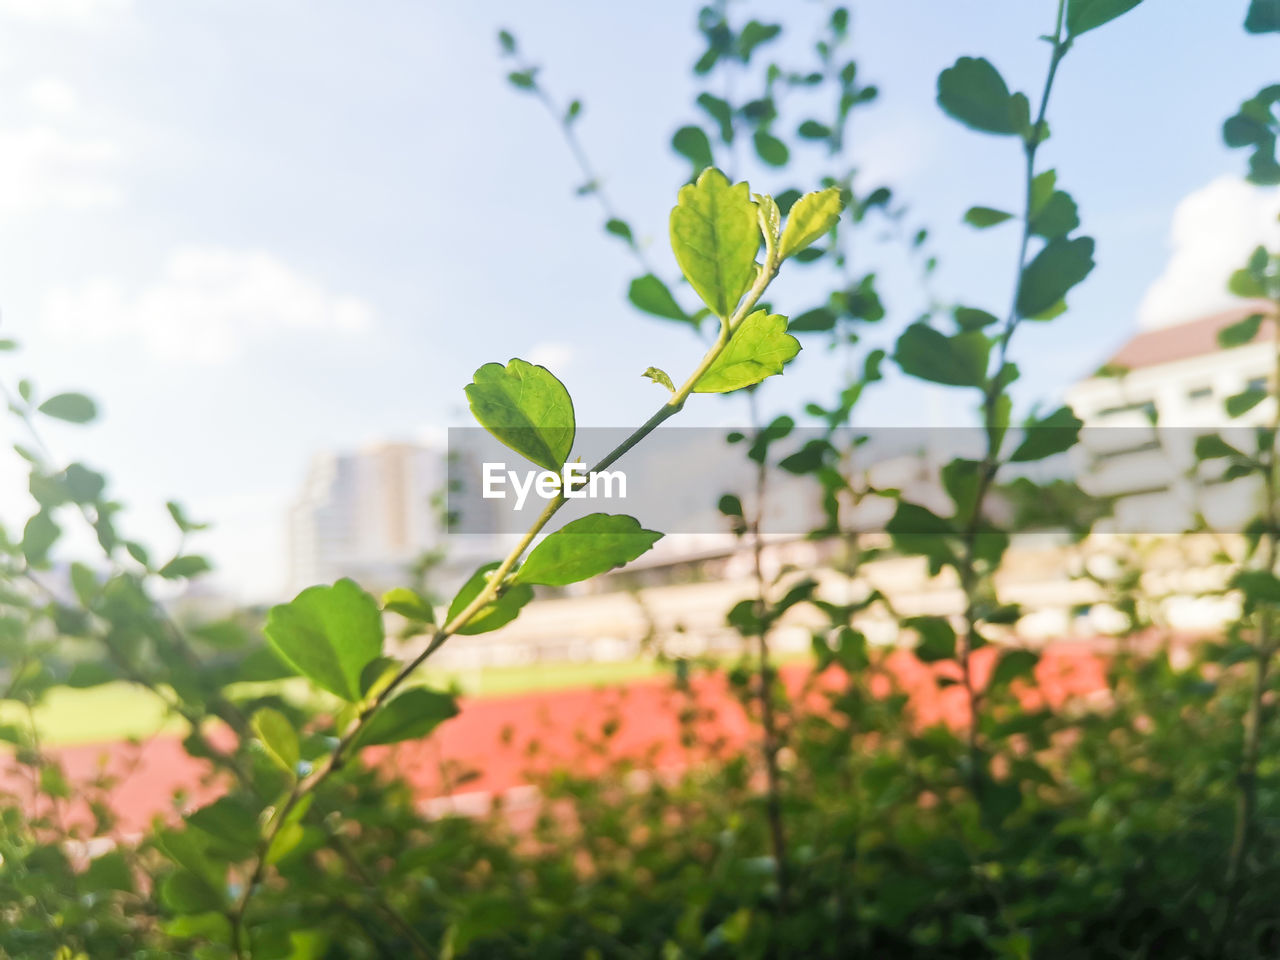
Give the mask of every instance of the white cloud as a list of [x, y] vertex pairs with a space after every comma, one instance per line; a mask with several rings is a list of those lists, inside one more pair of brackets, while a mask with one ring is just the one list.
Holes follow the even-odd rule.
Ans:
[[79, 105], [79, 95], [70, 83], [58, 77], [46, 76], [33, 81], [28, 87], [26, 93], [28, 103], [39, 112], [54, 115], [67, 115], [75, 112]]
[[572, 364], [575, 358], [575, 350], [572, 345], [561, 342], [541, 342], [532, 347], [527, 355], [528, 362], [545, 367], [554, 373], [566, 371]]
[[19, 20], [52, 24], [83, 25], [92, 21], [100, 15], [125, 12], [132, 7], [132, 0], [0, 0], [0, 15]]
[[52, 208], [79, 209], [107, 206], [117, 203], [122, 195], [112, 176], [122, 154], [114, 142], [101, 139], [80, 139], [48, 126], [35, 126], [24, 130], [0, 130], [0, 210], [28, 210]]
[[352, 296], [337, 295], [268, 253], [193, 246], [173, 252], [157, 279], [136, 289], [111, 278], [98, 279], [77, 290], [54, 292], [45, 303], [45, 316], [50, 331], [69, 342], [88, 343], [134, 338], [154, 356], [173, 362], [216, 364], [238, 356], [249, 344], [292, 332], [358, 334], [373, 326], [373, 310], [367, 302]]
[[1163, 326], [1196, 318], [1231, 305], [1234, 299], [1225, 290], [1230, 273], [1241, 267], [1252, 250], [1261, 243], [1273, 247], [1280, 245], [1280, 188], [1260, 188], [1231, 177], [1222, 177], [1184, 197], [1175, 210], [1170, 235], [1171, 254], [1165, 269], [1149, 287], [1139, 307], [1139, 324], [1147, 328]]

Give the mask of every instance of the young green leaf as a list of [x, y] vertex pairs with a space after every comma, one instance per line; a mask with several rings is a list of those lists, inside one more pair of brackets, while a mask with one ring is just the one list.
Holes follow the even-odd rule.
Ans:
[[1080, 225], [1077, 206], [1071, 196], [1063, 191], [1053, 191], [1038, 209], [1033, 206], [1033, 213], [1030, 224], [1030, 232], [1049, 240], [1065, 236]]
[[981, 206], [974, 206], [965, 212], [964, 221], [975, 228], [984, 229], [997, 225], [1011, 219], [1012, 214], [992, 208]]
[[1050, 241], [1023, 271], [1017, 297], [1017, 313], [1022, 318], [1034, 317], [1052, 309], [1077, 284], [1084, 280], [1093, 268], [1094, 241], [1086, 236], [1070, 240], [1060, 238]]
[[787, 322], [785, 317], [758, 310], [748, 316], [737, 329], [724, 349], [716, 358], [694, 387], [694, 393], [727, 393], [759, 382], [772, 375], [783, 373], [783, 366], [794, 358], [801, 348], [798, 340], [787, 332]]
[[456, 699], [447, 694], [421, 687], [416, 687], [407, 690], [389, 701], [371, 718], [359, 736], [357, 743], [360, 747], [389, 744], [424, 737], [444, 721], [458, 714]]
[[1103, 25], [1127, 12], [1137, 6], [1142, 0], [1069, 0], [1067, 7], [1066, 22], [1068, 34], [1074, 38]]
[[280, 712], [271, 708], [262, 708], [254, 713], [251, 722], [252, 729], [267, 753], [280, 767], [291, 774], [295, 774], [300, 757], [300, 747], [297, 733], [290, 721]]
[[708, 167], [694, 183], [682, 187], [670, 217], [671, 245], [680, 268], [695, 290], [716, 316], [728, 319], [753, 281], [755, 272], [755, 258], [761, 239], [755, 206], [746, 183], [731, 185], [722, 172]]
[[941, 72], [937, 84], [937, 103], [949, 116], [975, 130], [1000, 135], [1018, 134], [1021, 129], [1019, 110], [1005, 82], [996, 68], [984, 58], [960, 57], [953, 66]]
[[570, 452], [575, 434], [575, 421], [572, 401], [564, 385], [545, 368], [513, 358], [505, 367], [498, 363], [489, 363], [478, 369], [465, 391], [476, 420], [498, 440], [538, 465], [553, 471], [560, 470]]
[[39, 405], [38, 411], [46, 416], [74, 423], [86, 423], [94, 419], [97, 413], [95, 404], [89, 397], [78, 393], [62, 393], [49, 398]]
[[570, 522], [541, 541], [531, 552], [515, 576], [515, 582], [559, 586], [585, 580], [630, 562], [648, 550], [662, 537], [661, 533], [645, 529], [631, 516], [595, 513]]
[[410, 620], [425, 623], [434, 623], [434, 612], [430, 604], [414, 591], [407, 588], [394, 588], [383, 595], [382, 601], [383, 609], [393, 612]]
[[642, 376], [652, 381], [665, 387], [673, 394], [677, 391], [669, 375], [664, 371], [659, 368], [650, 366], [643, 372]]
[[264, 631], [267, 641], [282, 659], [322, 688], [353, 703], [361, 698], [360, 678], [364, 667], [381, 653], [383, 641], [381, 612], [375, 599], [348, 578], [331, 585], [307, 588], [289, 603], [275, 606], [269, 612]]
[[1223, 403], [1228, 416], [1233, 418], [1241, 416], [1256, 406], [1268, 397], [1267, 391], [1259, 388], [1250, 388], [1240, 393], [1227, 397]]
[[158, 571], [159, 575], [167, 579], [194, 578], [212, 569], [208, 559], [198, 555], [186, 555], [173, 558]]
[[[457, 630], [458, 634], [468, 635], [484, 633], [497, 629], [515, 619], [521, 607], [533, 598], [533, 589], [526, 585], [515, 585], [508, 587], [498, 599], [485, 605], [472, 617], [468, 623]], [[488, 575], [499, 566], [499, 562], [492, 562], [479, 568], [457, 593], [449, 607], [445, 623], [452, 622], [480, 593], [488, 582]]]
[[685, 312], [663, 281], [652, 273], [633, 279], [628, 290], [628, 299], [637, 309], [658, 317], [694, 324], [693, 318]]
[[780, 259], [786, 259], [809, 246], [832, 229], [838, 220], [843, 208], [839, 188], [832, 187], [804, 195], [791, 207], [783, 233], [779, 255]]
[[907, 327], [898, 340], [893, 358], [908, 375], [936, 383], [954, 386], [981, 386], [985, 381], [990, 345], [988, 338], [979, 331], [966, 331], [949, 337], [924, 323], [916, 323]]

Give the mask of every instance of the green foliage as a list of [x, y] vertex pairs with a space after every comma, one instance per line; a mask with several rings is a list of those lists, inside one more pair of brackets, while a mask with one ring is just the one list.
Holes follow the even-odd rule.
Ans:
[[948, 336], [925, 324], [917, 323], [908, 327], [898, 339], [894, 359], [906, 374], [943, 385], [978, 387], [985, 382], [991, 341], [979, 331], [966, 331]]
[[805, 249], [836, 226], [843, 208], [843, 203], [838, 188], [829, 188], [824, 190], [804, 195], [791, 207], [781, 238], [779, 258], [786, 259]]
[[307, 588], [288, 604], [277, 605], [270, 610], [263, 633], [277, 654], [298, 672], [329, 692], [349, 701], [361, 699], [360, 677], [364, 668], [382, 652], [383, 636], [381, 612], [375, 599], [348, 578], [331, 585]]
[[[521, 607], [533, 598], [532, 588], [526, 585], [516, 585], [504, 590], [497, 599], [481, 607], [468, 623], [460, 627], [457, 632], [464, 635], [489, 632], [507, 624], [517, 616]], [[482, 566], [472, 575], [455, 596], [449, 607], [445, 622], [453, 622], [480, 594], [489, 582], [490, 576], [500, 566], [497, 561]]]
[[358, 746], [384, 745], [427, 736], [441, 723], [459, 713], [456, 702], [451, 695], [421, 687], [415, 687], [404, 692], [389, 701], [362, 730], [357, 739]]
[[746, 182], [732, 185], [718, 169], [710, 168], [701, 173], [696, 183], [683, 187], [670, 217], [671, 245], [680, 269], [698, 294], [716, 316], [727, 320], [755, 277], [755, 258], [760, 242], [756, 211]]
[[975, 130], [998, 135], [1014, 135], [1023, 133], [1029, 121], [1029, 105], [1024, 95], [1011, 93], [998, 70], [984, 58], [963, 57], [939, 75], [937, 86], [937, 103], [950, 117]]
[[1244, 26], [1248, 32], [1253, 33], [1280, 32], [1280, 0], [1250, 0]]
[[661, 279], [651, 273], [632, 280], [628, 292], [628, 299], [638, 309], [648, 314], [667, 319], [696, 324], [692, 317], [686, 313]]
[[533, 549], [514, 577], [513, 583], [561, 586], [587, 579], [627, 564], [649, 550], [663, 534], [641, 528], [635, 517], [594, 513], [572, 521], [548, 536]]
[[575, 419], [572, 401], [562, 383], [545, 368], [512, 358], [505, 367], [498, 363], [489, 363], [478, 369], [465, 390], [473, 414], [478, 422], [498, 440], [536, 464], [553, 471], [559, 471], [570, 454], [575, 434]]
[[1012, 214], [988, 207], [976, 206], [966, 211], [963, 221], [979, 229], [985, 229], [1007, 221], [1012, 218]]
[[744, 319], [723, 350], [699, 379], [693, 389], [699, 393], [726, 393], [759, 383], [768, 377], [782, 373], [784, 366], [798, 355], [800, 348], [799, 340], [787, 333], [787, 319], [758, 309]]
[[73, 423], [82, 424], [92, 421], [97, 415], [96, 405], [89, 397], [78, 393], [64, 393], [55, 395], [44, 401], [37, 408], [39, 412], [49, 417]]
[[255, 734], [269, 756], [286, 772], [292, 774], [296, 771], [300, 758], [300, 750], [298, 737], [291, 722], [279, 711], [269, 707], [263, 707], [256, 712], [252, 719], [252, 726]]
[[1058, 237], [1050, 241], [1024, 269], [1017, 297], [1017, 312], [1021, 318], [1034, 318], [1044, 314], [1058, 304], [1073, 287], [1085, 279], [1093, 268], [1094, 241], [1090, 238], [1082, 237], [1070, 240]]
[[1066, 25], [1070, 36], [1075, 37], [1102, 26], [1137, 6], [1142, 0], [1067, 0]]

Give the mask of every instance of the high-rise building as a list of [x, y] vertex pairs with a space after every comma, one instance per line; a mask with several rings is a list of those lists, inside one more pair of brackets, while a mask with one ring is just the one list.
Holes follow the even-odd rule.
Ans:
[[323, 453], [314, 458], [301, 492], [289, 515], [290, 586], [295, 592], [307, 586], [350, 576], [372, 590], [403, 584], [410, 568], [426, 552], [440, 549], [445, 535], [441, 499], [446, 484], [444, 452], [407, 443], [386, 443], [352, 453]]

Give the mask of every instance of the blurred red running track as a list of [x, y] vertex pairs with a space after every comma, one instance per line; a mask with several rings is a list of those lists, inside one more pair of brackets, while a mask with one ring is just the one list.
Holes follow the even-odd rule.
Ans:
[[[750, 740], [753, 724], [722, 674], [696, 676], [691, 685], [699, 713], [694, 746], [681, 746], [679, 712], [691, 702], [666, 679], [641, 680], [620, 688], [558, 690], [511, 696], [463, 699], [460, 713], [424, 740], [364, 752], [366, 762], [384, 764], [408, 781], [424, 801], [448, 795], [489, 797], [535, 781], [539, 773], [570, 766], [575, 774], [591, 774], [620, 759], [649, 770], [679, 769], [712, 755], [717, 748], [732, 749]], [[221, 794], [223, 782], [210, 775], [210, 764], [187, 755], [178, 737], [165, 735], [142, 742], [94, 744], [48, 749], [46, 755], [60, 763], [74, 791], [104, 771], [118, 781], [110, 791], [110, 804], [120, 820], [116, 831], [126, 836], [141, 832], [157, 816], [169, 821]], [[1036, 685], [1021, 692], [1029, 707], [1039, 701], [1055, 706], [1068, 698], [1105, 692], [1104, 658], [1092, 643], [1060, 643], [1047, 648], [1036, 671]], [[887, 666], [909, 696], [918, 722], [962, 724], [965, 716], [964, 691], [957, 686], [940, 687], [937, 681], [948, 669], [924, 665], [900, 650], [887, 658]], [[26, 800], [32, 795], [29, 774], [8, 761], [0, 771], [0, 790]], [[799, 691], [810, 671], [808, 665], [795, 664], [780, 670], [791, 692]], [[995, 648], [985, 648], [975, 656], [975, 680], [981, 685], [989, 671]], [[60, 813], [69, 822], [80, 822], [89, 812], [81, 801]], [[222, 728], [210, 734], [215, 744], [225, 749], [232, 735]], [[823, 687], [839, 683], [840, 675], [833, 671], [819, 680]], [[616, 724], [616, 732], [604, 742], [599, 733], [606, 723]], [[171, 798], [183, 790], [180, 807]]]

